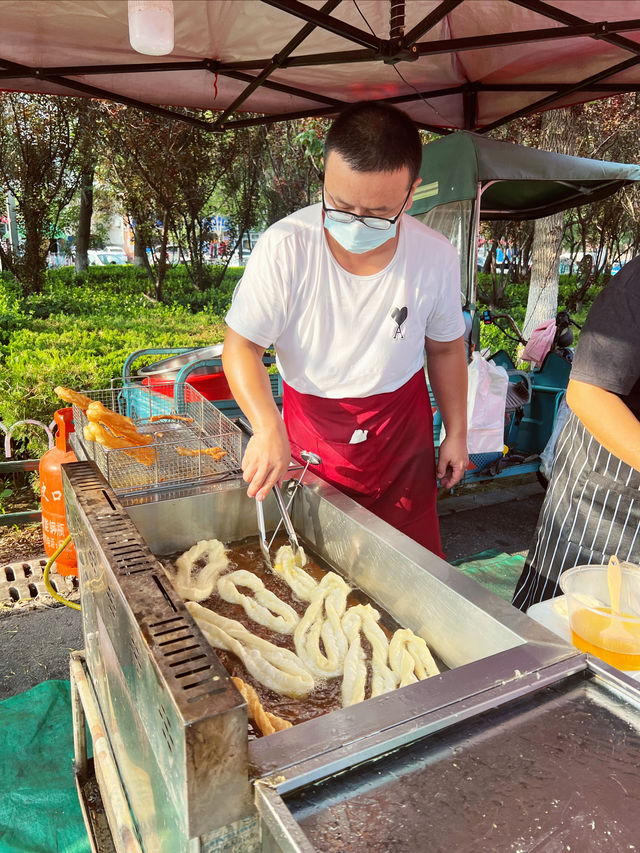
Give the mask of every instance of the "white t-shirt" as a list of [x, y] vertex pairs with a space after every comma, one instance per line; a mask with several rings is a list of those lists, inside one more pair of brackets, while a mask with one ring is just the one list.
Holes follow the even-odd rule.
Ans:
[[398, 390], [424, 365], [424, 336], [440, 342], [456, 339], [465, 332], [461, 306], [459, 258], [455, 249], [446, 238], [407, 215], [401, 216], [398, 245], [394, 257], [382, 272], [366, 276], [353, 275], [342, 268], [330, 251], [324, 233], [320, 203], [298, 211], [270, 227], [258, 240], [236, 289], [226, 322], [235, 332], [261, 346], [275, 345], [278, 368], [285, 381], [298, 392], [331, 398], [362, 397]]

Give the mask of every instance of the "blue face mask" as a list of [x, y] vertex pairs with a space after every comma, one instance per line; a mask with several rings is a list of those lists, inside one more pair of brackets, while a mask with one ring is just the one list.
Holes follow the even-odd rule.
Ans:
[[397, 223], [393, 223], [389, 229], [385, 230], [370, 228], [357, 220], [349, 223], [344, 223], [333, 220], [328, 216], [324, 217], [324, 227], [339, 244], [348, 252], [358, 254], [364, 253], [377, 248], [396, 235]]

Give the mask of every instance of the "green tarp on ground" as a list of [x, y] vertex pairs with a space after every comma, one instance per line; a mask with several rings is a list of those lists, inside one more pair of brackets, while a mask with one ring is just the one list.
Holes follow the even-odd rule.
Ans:
[[472, 557], [467, 557], [451, 563], [466, 575], [472, 578], [495, 594], [507, 601], [511, 602], [516, 585], [524, 565], [525, 557], [521, 555], [511, 555], [491, 548]]
[[24, 693], [0, 702], [0, 853], [89, 853], [90, 847], [84, 825], [73, 774], [73, 742], [70, 685], [68, 681], [53, 680], [42, 683]]

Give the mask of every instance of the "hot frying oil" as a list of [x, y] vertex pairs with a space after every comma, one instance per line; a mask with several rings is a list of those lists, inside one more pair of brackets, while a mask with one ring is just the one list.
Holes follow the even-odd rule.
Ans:
[[[596, 609], [582, 609], [575, 612], [572, 618], [571, 631], [573, 644], [582, 651], [592, 654], [621, 670], [640, 670], [640, 623], [628, 614], [622, 614], [618, 617], [613, 617], [610, 608], [598, 608]], [[602, 639], [602, 634], [613, 625], [619, 637], [606, 636]]]

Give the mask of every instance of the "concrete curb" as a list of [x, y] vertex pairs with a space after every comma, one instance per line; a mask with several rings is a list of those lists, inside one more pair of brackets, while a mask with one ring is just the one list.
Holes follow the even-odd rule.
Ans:
[[542, 494], [542, 488], [539, 483], [535, 482], [499, 488], [492, 488], [472, 493], [457, 495], [450, 495], [446, 493], [438, 498], [438, 515], [441, 516], [495, 505], [507, 502], [517, 501]]

